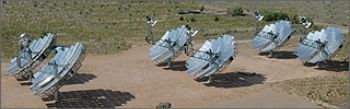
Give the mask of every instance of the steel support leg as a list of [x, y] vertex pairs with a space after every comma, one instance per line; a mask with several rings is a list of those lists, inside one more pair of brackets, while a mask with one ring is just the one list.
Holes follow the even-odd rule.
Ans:
[[273, 55], [273, 51], [269, 52], [268, 58], [269, 57], [270, 59]]
[[[54, 97], [55, 103], [60, 103], [60, 96], [59, 98], [60, 93], [58, 89], [54, 94]], [[57, 84], [55, 87], [59, 88], [58, 87]]]
[[212, 81], [212, 75], [211, 75], [209, 76], [208, 77], [208, 81], [206, 83], [210, 84]]
[[172, 63], [171, 59], [168, 59], [167, 61], [169, 69], [170, 68], [172, 67]]
[[32, 71], [29, 71], [29, 76], [28, 74], [29, 78], [29, 81], [32, 81], [34, 79], [34, 75]]

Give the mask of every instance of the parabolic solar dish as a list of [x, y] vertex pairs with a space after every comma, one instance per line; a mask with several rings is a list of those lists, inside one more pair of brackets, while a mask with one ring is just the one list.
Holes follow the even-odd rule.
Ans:
[[188, 35], [186, 27], [184, 25], [182, 26], [177, 28], [173, 30], [167, 31], [163, 37], [154, 45], [149, 49], [149, 58], [154, 61], [158, 64], [166, 62], [168, 59], [173, 58], [174, 58], [180, 54], [179, 51], [182, 50], [185, 45], [188, 41], [190, 41], [191, 36]]
[[[22, 68], [18, 68], [16, 60], [17, 60], [17, 57], [13, 58], [10, 63], [10, 65], [7, 70], [8, 75], [13, 76], [17, 74], [18, 74], [31, 66], [32, 68], [32, 69], [39, 65], [40, 62], [49, 55], [50, 51], [49, 47], [54, 44], [55, 40], [55, 36], [52, 34], [48, 34], [42, 38], [32, 41], [28, 48], [25, 48], [23, 51], [19, 51], [21, 52], [19, 57], [22, 59], [20, 59]], [[33, 52], [30, 54], [28, 49], [29, 49]]]
[[306, 62], [312, 63], [316, 63], [322, 61], [323, 61], [331, 57], [338, 49], [342, 44], [344, 41], [343, 35], [339, 29], [337, 28], [332, 27], [328, 27], [325, 29], [320, 30], [322, 31], [318, 31], [311, 33], [310, 33], [304, 38], [296, 49], [295, 51], [295, 55], [297, 55], [299, 60]]
[[187, 72], [190, 74], [195, 75], [198, 79], [209, 76], [216, 73], [217, 72], [224, 69], [226, 65], [228, 65], [234, 59], [236, 52], [234, 37], [229, 35], [223, 35], [215, 39], [213, 39], [209, 41], [208, 40], [203, 44], [201, 48], [196, 51], [193, 56], [191, 56], [189, 60], [186, 62]]
[[[76, 43], [76, 44], [70, 47], [71, 48], [66, 48], [58, 51], [57, 53], [49, 63], [49, 64], [42, 69], [33, 75], [35, 79], [31, 82], [34, 83], [29, 88], [33, 91], [34, 95], [40, 95], [40, 96], [44, 95], [51, 94], [59, 89], [61, 86], [59, 83], [62, 81], [68, 80], [69, 78], [73, 76], [74, 72], [77, 72], [80, 67], [83, 60], [85, 56], [85, 49], [83, 44], [81, 43]], [[60, 86], [58, 87], [53, 87], [55, 86]]]
[[259, 50], [261, 52], [269, 52], [276, 48], [280, 46], [289, 39], [294, 32], [295, 30], [291, 28], [290, 22], [288, 21], [280, 20], [282, 21], [279, 21], [274, 24], [270, 24], [265, 26], [257, 35], [253, 40], [252, 43], [253, 48], [255, 48]]

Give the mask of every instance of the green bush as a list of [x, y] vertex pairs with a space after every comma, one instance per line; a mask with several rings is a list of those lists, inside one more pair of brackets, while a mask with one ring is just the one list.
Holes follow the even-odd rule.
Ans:
[[314, 25], [311, 27], [313, 31], [321, 31], [324, 27], [325, 26], [318, 25]]
[[159, 103], [156, 107], [156, 109], [171, 109], [171, 103], [167, 102], [163, 102]]
[[192, 22], [196, 22], [196, 19], [193, 17], [191, 17], [190, 20]]
[[242, 12], [244, 11], [242, 7], [234, 7], [227, 9], [228, 14], [232, 15], [233, 16], [244, 16], [246, 15]]
[[263, 11], [262, 15], [265, 16], [264, 19], [264, 20], [269, 22], [272, 21], [283, 20], [290, 19], [290, 18], [287, 13], [279, 12], [267, 11]]
[[314, 18], [308, 17], [304, 18], [306, 19], [306, 21], [311, 23], [314, 24], [313, 19]]
[[184, 21], [184, 17], [182, 15], [179, 19], [180, 21]]
[[215, 16], [214, 21], [218, 22], [219, 21], [219, 17], [217, 16]]
[[292, 20], [291, 18], [291, 23], [296, 24], [300, 23], [300, 20], [298, 15], [293, 15]]
[[276, 15], [278, 16], [277, 19], [279, 20], [283, 20], [281, 19], [285, 20], [288, 19], [289, 21], [290, 18], [287, 13], [281, 13]]
[[205, 7], [203, 6], [201, 6], [200, 9], [200, 11], [204, 11]]

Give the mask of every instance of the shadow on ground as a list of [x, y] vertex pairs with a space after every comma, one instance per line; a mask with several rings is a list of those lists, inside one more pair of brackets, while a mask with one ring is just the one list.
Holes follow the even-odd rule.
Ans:
[[[59, 103], [46, 103], [47, 107], [50, 108], [114, 108], [117, 106], [121, 106], [129, 101], [136, 98], [134, 96], [128, 92], [115, 91], [109, 90], [98, 89], [96, 90], [91, 90], [77, 91], [61, 92], [59, 96], [61, 100]], [[50, 98], [43, 98], [43, 101], [48, 101], [53, 100], [52, 97]]]
[[[284, 59], [293, 59], [297, 58], [297, 56], [293, 54], [295, 53], [292, 51], [273, 51], [272, 54], [272, 56], [268, 58]], [[259, 53], [259, 55], [263, 56], [267, 56], [270, 54], [268, 53]]]
[[89, 81], [94, 79], [97, 78], [96, 75], [92, 74], [80, 73], [75, 74], [72, 78], [71, 77], [68, 81], [64, 81], [63, 84], [64, 85], [80, 84], [85, 84], [83, 83], [89, 82]]
[[172, 63], [172, 67], [162, 68], [166, 70], [183, 71], [186, 71], [187, 70], [186, 65], [186, 61], [173, 61]]
[[345, 71], [349, 71], [349, 61], [341, 61], [331, 60], [327, 60], [324, 62], [319, 63], [318, 67], [315, 69], [322, 70], [331, 71], [340, 72]]
[[297, 58], [297, 56], [293, 54], [295, 53], [292, 51], [274, 51], [271, 58], [282, 59], [293, 59]]
[[28, 86], [32, 85], [32, 82], [28, 81], [24, 81], [20, 82], [20, 85], [24, 86]]
[[307, 67], [314, 67], [318, 64], [315, 63], [312, 63], [304, 62], [303, 65]]
[[32, 82], [28, 80], [30, 79], [27, 77], [23, 77], [21, 78], [16, 78], [16, 79], [20, 84], [22, 86], [27, 86], [32, 85]]
[[228, 73], [221, 73], [213, 76], [212, 81], [211, 83], [207, 83], [203, 85], [209, 86], [213, 86], [219, 88], [232, 88], [239, 87], [248, 86], [256, 84], [261, 84], [267, 79], [263, 75], [255, 73], [249, 72], [232, 72]]

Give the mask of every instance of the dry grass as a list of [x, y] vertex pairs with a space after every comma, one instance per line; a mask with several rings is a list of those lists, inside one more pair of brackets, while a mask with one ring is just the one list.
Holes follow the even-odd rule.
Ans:
[[[215, 37], [222, 34], [234, 34], [237, 40], [246, 39], [253, 39], [253, 30], [252, 32], [254, 19], [249, 13], [256, 9], [267, 9], [284, 11], [288, 13], [300, 13], [305, 11], [305, 14], [315, 17], [315, 21], [323, 21], [324, 17], [319, 17], [324, 15], [328, 8], [323, 9], [319, 12], [314, 12], [319, 9], [322, 5], [335, 4], [340, 6], [331, 6], [332, 12], [326, 14], [333, 14], [336, 19], [332, 20], [326, 19], [326, 23], [334, 23], [330, 21], [336, 21], [336, 23], [347, 22], [348, 16], [344, 17], [337, 17], [344, 13], [339, 11], [348, 11], [347, 5], [347, 1], [333, 2], [322, 2], [310, 1], [310, 7], [305, 7], [305, 1], [297, 1], [293, 2], [283, 1], [271, 3], [256, 1], [244, 2], [234, 1], [230, 2], [224, 1], [197, 1], [193, 2], [165, 1], [111, 1], [109, 0], [95, 1], [84, 0], [80, 1], [70, 1], [66, 0], [60, 1], [14, 1], [6, 0], [3, 10], [4, 14], [4, 18], [1, 22], [2, 38], [1, 47], [2, 55], [7, 59], [14, 56], [17, 49], [17, 41], [21, 33], [26, 32], [30, 34], [36, 38], [40, 37], [43, 33], [51, 32], [56, 34], [58, 38], [58, 43], [63, 44], [70, 45], [76, 42], [83, 42], [87, 44], [89, 53], [96, 54], [109, 54], [118, 52], [130, 48], [135, 43], [143, 42], [144, 36], [146, 33], [146, 25], [143, 17], [149, 15], [160, 21], [155, 27], [154, 32], [157, 37], [161, 37], [167, 30], [175, 28], [181, 24], [190, 23], [194, 29], [199, 29], [199, 33], [195, 40], [203, 40]], [[249, 11], [247, 16], [241, 16], [233, 17], [224, 13], [179, 15], [177, 13], [182, 10], [200, 9], [202, 5], [206, 7], [204, 10], [209, 12], [217, 10], [214, 8], [225, 11], [226, 7], [230, 7], [238, 5]], [[340, 52], [339, 57], [347, 57], [346, 48]], [[273, 23], [264, 21], [260, 23], [260, 27], [268, 23]], [[195, 19], [195, 22], [185, 22], [191, 19]], [[180, 17], [184, 17], [184, 21], [179, 20]], [[299, 29], [301, 27], [297, 25], [295, 27]]]
[[[193, 2], [185, 2], [159, 1], [155, 2], [99, 1], [12, 1], [6, 1], [4, 5], [4, 16], [1, 27], [2, 33], [2, 41], [1, 45], [5, 59], [13, 57], [17, 48], [17, 41], [21, 33], [26, 32], [30, 34], [36, 38], [40, 37], [43, 33], [51, 32], [57, 35], [59, 44], [64, 44], [69, 45], [78, 41], [86, 43], [88, 47], [88, 52], [94, 54], [105, 54], [114, 53], [123, 50], [127, 50], [133, 43], [142, 41], [146, 32], [146, 25], [144, 19], [147, 15], [152, 16], [160, 22], [154, 28], [156, 36], [160, 37], [164, 34], [166, 30], [175, 28], [182, 24], [185, 24], [188, 19], [195, 19], [195, 22], [188, 22], [196, 29], [200, 30], [197, 39], [208, 39], [224, 33], [236, 35], [237, 39], [243, 39], [252, 38], [252, 32], [250, 28], [253, 24], [250, 20], [254, 21], [252, 17], [234, 17], [222, 15], [218, 16], [219, 21], [214, 21], [215, 16], [205, 14], [193, 15], [177, 15], [180, 10], [200, 9], [200, 6]], [[184, 21], [179, 20], [180, 16], [184, 17]]]
[[317, 102], [320, 101], [329, 104], [344, 108], [349, 106], [348, 102], [349, 98], [349, 94], [348, 89], [349, 91], [348, 78], [349, 73], [338, 73], [336, 74], [330, 74], [326, 76], [322, 76], [310, 78], [303, 79], [289, 80], [281, 82], [275, 83], [275, 85], [276, 85], [283, 88], [289, 92], [291, 93], [295, 93], [299, 95], [304, 96]]
[[330, 24], [335, 24], [348, 26], [349, 16], [349, 1], [344, 0], [332, 1], [315, 1], [311, 0], [299, 1], [264, 1], [266, 0], [260, 1], [242, 1], [220, 0], [197, 0], [200, 4], [209, 7], [220, 10], [234, 6], [242, 6], [244, 9], [252, 12], [257, 10], [261, 11], [263, 10], [282, 11], [291, 14], [297, 14], [300, 16], [304, 16], [313, 18], [315, 22], [322, 22]]

